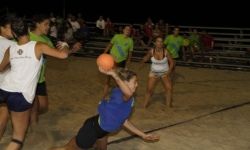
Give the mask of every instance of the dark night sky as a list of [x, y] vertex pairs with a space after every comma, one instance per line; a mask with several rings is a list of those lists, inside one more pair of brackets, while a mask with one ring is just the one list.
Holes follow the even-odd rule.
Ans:
[[[136, 4], [135, 5], [135, 1], [129, 0], [124, 1], [120, 0], [112, 1], [107, 1], [99, 2], [102, 0], [89, 0], [87, 4], [81, 4], [88, 1], [86, 0], [66, 0], [66, 13], [71, 13], [76, 14], [77, 12], [81, 12], [86, 20], [93, 21], [97, 19], [99, 15], [103, 15], [105, 17], [109, 16], [113, 22], [117, 22], [140, 23], [144, 22], [149, 15], [155, 23], [160, 17], [170, 24], [181, 25], [209, 26], [239, 27], [250, 27], [250, 16], [248, 10], [248, 5], [233, 1], [230, 6], [228, 1], [226, 4], [219, 4], [214, 2], [208, 1], [204, 1], [196, 2], [180, 0], [176, 1], [165, 1], [166, 5], [161, 2], [164, 0], [153, 0], [151, 4], [137, 0], [141, 3], [141, 7]], [[10, 0], [5, 0], [1, 2], [0, 8], [7, 7], [10, 12], [16, 11], [20, 14], [45, 13], [54, 12], [62, 16], [64, 7], [63, 0], [48, 0], [36, 1], [32, 8], [27, 6], [27, 2], [21, 1], [14, 2]], [[96, 4], [97, 5], [103, 7], [101, 8], [97, 8]]]

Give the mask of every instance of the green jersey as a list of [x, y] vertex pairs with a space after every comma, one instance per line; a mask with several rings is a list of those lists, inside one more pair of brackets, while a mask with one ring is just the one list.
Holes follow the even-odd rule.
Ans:
[[[54, 48], [54, 46], [50, 39], [46, 36], [44, 35], [37, 35], [31, 32], [30, 31], [29, 36], [31, 41], [36, 41], [44, 43], [48, 45], [53, 48]], [[44, 58], [44, 61], [42, 65], [39, 78], [38, 83], [46, 82], [45, 81], [45, 71], [46, 65], [46, 61]]]
[[168, 35], [164, 41], [164, 45], [165, 44], [167, 49], [172, 57], [173, 58], [179, 58], [179, 52], [184, 43], [184, 40], [182, 36], [178, 35], [179, 36], [170, 35], [169, 36]]
[[111, 43], [113, 45], [111, 49], [110, 53], [114, 58], [117, 63], [121, 62], [127, 59], [128, 55], [129, 52], [133, 51], [133, 42], [132, 38], [128, 37], [126, 37], [122, 34], [117, 34], [112, 38]]

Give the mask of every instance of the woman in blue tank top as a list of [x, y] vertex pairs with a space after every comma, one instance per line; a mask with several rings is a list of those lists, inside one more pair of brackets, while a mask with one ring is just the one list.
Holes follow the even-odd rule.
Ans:
[[133, 133], [139, 136], [145, 140], [154, 141], [159, 140], [159, 136], [151, 134], [146, 134], [134, 126], [128, 119], [132, 111], [134, 100], [133, 95], [136, 90], [137, 86], [137, 77], [135, 73], [131, 71], [123, 69], [116, 70], [106, 71], [99, 67], [99, 71], [103, 73], [112, 77], [116, 82], [119, 88], [114, 88], [111, 94], [110, 99], [106, 100], [105, 99], [101, 101], [98, 107], [98, 114], [86, 120], [83, 125], [78, 132], [76, 136], [71, 139], [66, 145], [60, 148], [53, 148], [52, 150], [68, 149], [73, 150], [86, 149], [90, 148], [99, 143], [101, 145], [101, 149], [107, 149], [107, 138], [108, 134], [118, 131], [123, 126]]

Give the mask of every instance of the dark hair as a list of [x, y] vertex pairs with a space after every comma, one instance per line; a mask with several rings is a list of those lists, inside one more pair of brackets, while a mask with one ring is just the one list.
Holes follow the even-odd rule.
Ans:
[[131, 81], [129, 80], [135, 76], [137, 76], [135, 72], [122, 68], [118, 68], [116, 71], [118, 76], [122, 79], [120, 80], [127, 81]]
[[28, 35], [28, 26], [26, 22], [22, 19], [20, 18], [15, 18], [17, 19], [13, 19], [11, 23], [11, 29], [14, 34], [15, 39], [16, 38], [19, 38], [21, 36]]
[[6, 25], [11, 24], [12, 18], [8, 16], [1, 16], [0, 19], [0, 25], [1, 27], [5, 27]]
[[35, 15], [32, 17], [32, 21], [29, 26], [31, 31], [35, 30], [36, 28], [36, 24], [39, 23], [40, 23], [48, 19], [50, 19], [49, 16], [41, 14], [36, 14], [38, 15]]
[[165, 39], [161, 36], [159, 35], [155, 37], [154, 36], [153, 40], [155, 43], [157, 39], [160, 38], [163, 40]]

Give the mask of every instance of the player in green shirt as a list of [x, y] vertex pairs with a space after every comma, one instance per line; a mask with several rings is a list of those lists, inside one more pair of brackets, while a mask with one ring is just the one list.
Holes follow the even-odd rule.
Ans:
[[171, 56], [174, 60], [174, 65], [173, 70], [171, 76], [171, 77], [173, 81], [173, 77], [175, 73], [176, 59], [179, 59], [180, 55], [179, 57], [179, 54], [182, 49], [182, 53], [184, 53], [184, 48], [183, 50], [184, 43], [184, 39], [183, 37], [179, 35], [179, 27], [175, 27], [173, 31], [173, 34], [169, 35], [165, 38], [164, 43], [168, 52], [169, 52]]
[[[110, 53], [114, 58], [117, 67], [126, 68], [127, 68], [131, 58], [134, 45], [133, 43], [133, 39], [130, 37], [131, 31], [131, 27], [127, 25], [128, 26], [125, 26], [123, 30], [123, 34], [118, 34], [114, 35], [107, 47], [105, 48], [104, 53]], [[110, 85], [110, 79], [109, 75], [105, 83], [104, 90], [104, 98], [106, 98], [107, 97]]]
[[175, 27], [173, 33], [174, 34], [169, 35], [165, 38], [164, 43], [165, 44], [167, 49], [172, 57], [172, 58], [177, 59], [179, 58], [179, 54], [184, 42], [184, 38], [183, 37], [179, 35], [179, 28], [177, 27]]
[[[31, 114], [31, 125], [33, 125], [37, 123], [38, 121], [38, 114], [42, 112], [46, 112], [48, 109], [48, 97], [47, 92], [45, 75], [46, 65], [46, 60], [45, 58], [41, 68], [41, 69], [37, 86], [35, 100], [34, 100], [32, 109]], [[50, 28], [50, 21], [49, 16], [41, 15], [35, 15], [32, 21], [33, 21], [31, 26], [30, 27], [30, 34], [29, 32], [30, 40], [33, 41], [37, 41], [42, 42], [48, 45], [52, 48], [54, 48], [54, 46], [50, 39], [47, 36], [48, 33]]]
[[[48, 109], [48, 98], [46, 84], [45, 72], [46, 68], [46, 59], [43, 60], [45, 60], [42, 65], [36, 91], [36, 95], [33, 105], [31, 113], [31, 125], [37, 124], [38, 122], [38, 114], [40, 114], [46, 112]], [[33, 23], [30, 27], [30, 31], [31, 31], [29, 34], [31, 42], [32, 41], [37, 41], [42, 42], [48, 45], [52, 48], [54, 48], [54, 46], [51, 40], [47, 36], [48, 33], [50, 28], [50, 19], [48, 16], [42, 15], [35, 15], [33, 18]], [[78, 42], [77, 42], [73, 45], [72, 46], [71, 51], [73, 52], [80, 49], [81, 48], [81, 44]], [[60, 43], [64, 43], [66, 42], [62, 42]]]

